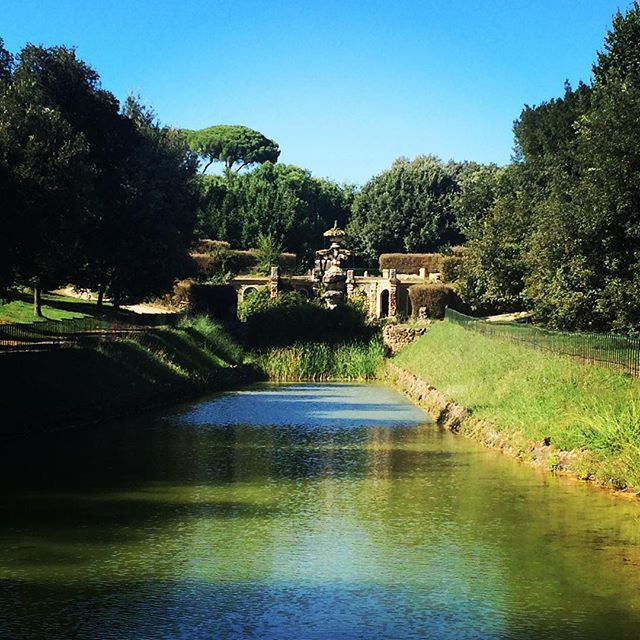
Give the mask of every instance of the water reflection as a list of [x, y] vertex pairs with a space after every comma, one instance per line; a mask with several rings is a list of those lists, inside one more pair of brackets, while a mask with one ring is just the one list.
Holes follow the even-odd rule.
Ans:
[[380, 426], [419, 425], [431, 420], [426, 413], [400, 397], [390, 389], [381, 385], [356, 385], [352, 384], [318, 385], [288, 385], [237, 392], [200, 403], [185, 413], [172, 418], [173, 422], [191, 425], [239, 425], [268, 426], [303, 425], [307, 429], [352, 428], [367, 426]]
[[[354, 385], [294, 385], [211, 398], [157, 417], [121, 422], [100, 430], [61, 434], [4, 453], [0, 467], [6, 495], [0, 501], [0, 638], [514, 638], [637, 638], [640, 606], [640, 507], [540, 473], [437, 429], [424, 415], [385, 387]], [[368, 412], [356, 420], [344, 414], [360, 406]], [[253, 423], [234, 422], [236, 414]]]

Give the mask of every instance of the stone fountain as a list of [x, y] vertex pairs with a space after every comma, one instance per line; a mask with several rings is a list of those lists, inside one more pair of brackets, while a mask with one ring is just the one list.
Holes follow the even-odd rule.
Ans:
[[345, 231], [339, 228], [335, 220], [334, 227], [324, 232], [323, 236], [327, 238], [330, 244], [329, 248], [316, 251], [316, 257], [314, 273], [314, 281], [324, 285], [322, 296], [328, 308], [333, 309], [346, 300], [347, 274], [341, 267], [341, 262], [350, 256], [351, 252], [341, 246], [345, 236]]

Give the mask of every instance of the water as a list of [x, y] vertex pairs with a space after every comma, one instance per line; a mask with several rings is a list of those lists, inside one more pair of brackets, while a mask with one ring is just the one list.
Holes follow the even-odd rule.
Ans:
[[413, 639], [640, 638], [640, 505], [564, 479], [557, 479], [436, 428], [425, 414], [388, 389], [372, 385], [290, 385], [214, 397], [156, 416], [124, 421], [97, 429], [59, 433], [22, 446], [5, 447], [0, 460], [4, 491], [0, 503], [0, 638], [200, 639]]

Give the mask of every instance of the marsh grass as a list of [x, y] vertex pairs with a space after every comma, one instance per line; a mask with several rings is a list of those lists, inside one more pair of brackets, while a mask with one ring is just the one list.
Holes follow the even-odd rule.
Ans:
[[570, 359], [469, 332], [458, 326], [447, 323], [438, 323], [424, 336], [398, 354], [395, 359], [397, 364], [426, 380], [452, 400], [470, 409], [474, 416], [491, 422], [499, 430], [506, 432], [518, 431], [528, 440], [536, 442], [548, 437], [554, 445], [563, 450], [590, 449], [598, 461], [596, 475], [617, 487], [633, 486], [640, 487], [640, 380], [596, 366], [578, 363]]
[[338, 344], [316, 343], [299, 343], [286, 347], [278, 347], [255, 354], [255, 362], [273, 381], [300, 381], [309, 380], [313, 381], [332, 380], [366, 380], [375, 378], [383, 360], [384, 352], [381, 340], [377, 338], [367, 342], [355, 342]]

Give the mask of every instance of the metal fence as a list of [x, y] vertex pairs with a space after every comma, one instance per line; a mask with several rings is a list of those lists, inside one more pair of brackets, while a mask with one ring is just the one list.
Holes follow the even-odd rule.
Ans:
[[92, 317], [58, 320], [49, 320], [31, 323], [0, 324], [0, 350], [8, 351], [12, 350], [63, 347], [95, 341], [114, 339], [128, 333], [134, 333], [144, 331], [154, 327], [172, 325], [176, 324], [182, 316], [181, 314], [141, 314], [136, 316], [100, 318]]
[[466, 329], [488, 336], [500, 338], [550, 352], [572, 357], [581, 361], [601, 365], [636, 376], [640, 376], [640, 338], [624, 335], [609, 333], [605, 334], [552, 331], [530, 325], [526, 325], [510, 322], [494, 322], [468, 316], [447, 308], [445, 316], [448, 321], [462, 326]]

